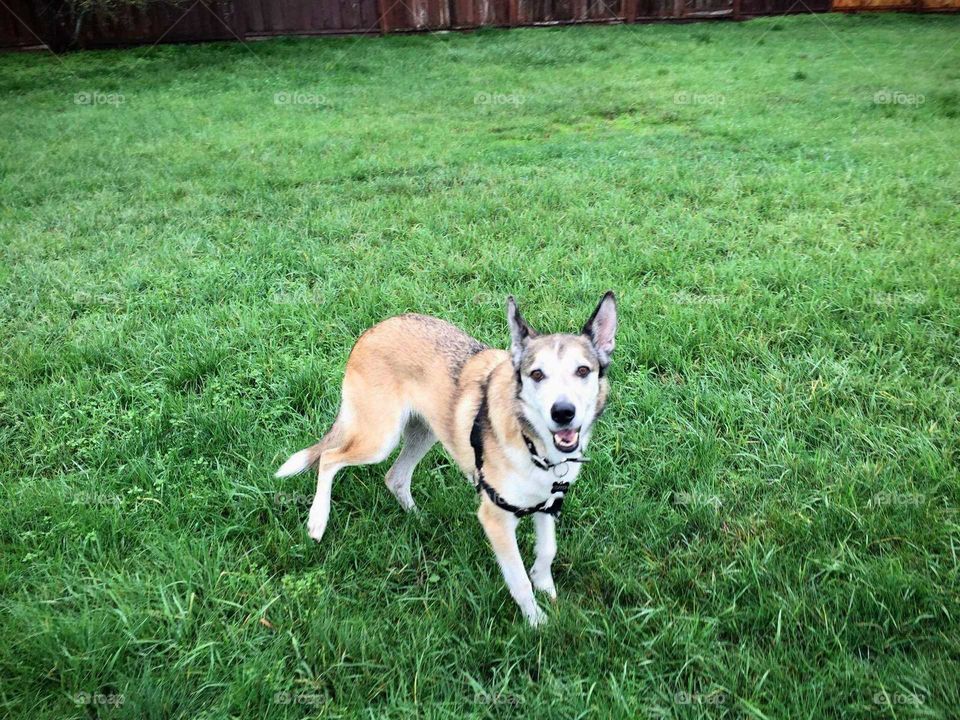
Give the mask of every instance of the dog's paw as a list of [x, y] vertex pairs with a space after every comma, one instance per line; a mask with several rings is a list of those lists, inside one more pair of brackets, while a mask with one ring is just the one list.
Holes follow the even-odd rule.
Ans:
[[546, 594], [550, 601], [554, 603], [557, 601], [557, 592], [555, 586], [551, 580], [550, 582], [535, 586], [536, 591]]
[[531, 608], [524, 613], [530, 626], [535, 628], [544, 626], [548, 620], [548, 616], [538, 605], [533, 604]]
[[551, 601], [555, 602], [557, 598], [556, 588], [550, 570], [542, 571], [535, 565], [530, 570], [530, 578], [534, 589], [547, 595]]
[[311, 513], [308, 519], [307, 525], [308, 535], [314, 540], [320, 542], [325, 531], [326, 520]]

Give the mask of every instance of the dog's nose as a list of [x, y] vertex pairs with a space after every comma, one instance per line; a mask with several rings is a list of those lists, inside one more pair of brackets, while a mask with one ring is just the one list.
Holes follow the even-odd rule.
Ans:
[[551, 409], [551, 416], [554, 422], [563, 425], [570, 423], [576, 415], [576, 408], [572, 403], [565, 401], [559, 401], [554, 403]]

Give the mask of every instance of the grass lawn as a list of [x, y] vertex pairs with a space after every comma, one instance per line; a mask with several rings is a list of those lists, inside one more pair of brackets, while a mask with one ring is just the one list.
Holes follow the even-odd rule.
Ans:
[[[13, 718], [505, 717], [947, 718], [960, 708], [960, 497], [958, 361], [960, 354], [960, 16], [861, 15], [772, 18], [742, 23], [585, 27], [370, 38], [311, 39], [0, 57], [0, 452], [0, 623], [0, 715]], [[593, 439], [590, 463], [565, 507], [554, 573], [561, 596], [542, 632], [529, 629], [509, 596], [475, 516], [476, 495], [441, 450], [430, 452], [413, 479], [421, 517], [406, 516], [383, 486], [384, 466], [344, 471], [334, 488], [332, 520], [320, 545], [305, 535], [312, 477], [272, 479], [280, 462], [323, 432], [336, 412], [342, 367], [355, 336], [378, 319], [406, 311], [431, 313], [459, 324], [487, 344], [507, 345], [503, 297], [514, 292], [530, 322], [544, 330], [578, 329], [607, 287], [619, 291], [621, 319], [610, 408]], [[530, 559], [529, 521], [521, 545]]]

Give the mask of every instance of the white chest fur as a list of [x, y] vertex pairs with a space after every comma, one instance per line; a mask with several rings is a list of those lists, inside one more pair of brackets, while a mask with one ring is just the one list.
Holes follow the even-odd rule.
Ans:
[[[529, 453], [523, 451], [510, 455], [514, 470], [504, 482], [500, 493], [511, 503], [521, 507], [532, 506], [543, 502], [552, 497], [561, 497], [563, 493], [553, 491], [556, 483], [569, 483], [571, 487], [576, 480], [581, 468], [581, 463], [572, 461], [560, 462], [552, 467], [543, 469], [534, 464]], [[549, 462], [557, 462], [552, 458]]]

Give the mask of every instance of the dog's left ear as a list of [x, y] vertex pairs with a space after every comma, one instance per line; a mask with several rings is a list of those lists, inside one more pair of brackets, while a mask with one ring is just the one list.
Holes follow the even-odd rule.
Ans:
[[538, 333], [530, 326], [526, 322], [521, 315], [513, 296], [509, 296], [507, 300], [507, 317], [511, 335], [511, 355], [515, 366], [519, 367], [524, 348], [528, 340], [532, 338], [537, 337]]
[[592, 315], [583, 328], [582, 333], [588, 337], [599, 355], [601, 368], [605, 368], [610, 363], [615, 344], [615, 337], [617, 326], [617, 318], [616, 301], [613, 291], [607, 291], [599, 303]]

